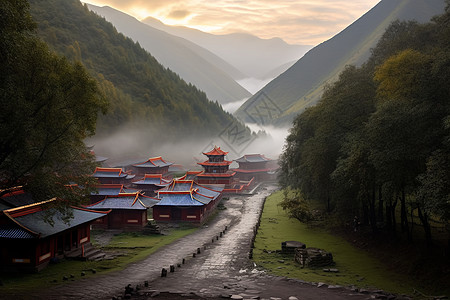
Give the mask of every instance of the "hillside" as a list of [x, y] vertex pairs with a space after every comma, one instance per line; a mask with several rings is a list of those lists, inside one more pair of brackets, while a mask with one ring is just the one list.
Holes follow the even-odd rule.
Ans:
[[[38, 35], [58, 52], [73, 60], [81, 61], [97, 79], [102, 90], [110, 101], [110, 109], [106, 117], [102, 118], [97, 127], [97, 138], [108, 137], [112, 139], [106, 148], [116, 150], [120, 148], [128, 153], [134, 150], [148, 153], [151, 147], [177, 139], [189, 139], [201, 137], [205, 139], [215, 136], [235, 119], [224, 111], [218, 103], [209, 101], [205, 94], [192, 85], [185, 82], [175, 73], [166, 69], [138, 44], [118, 33], [112, 25], [91, 11], [76, 0], [31, 0], [31, 13], [38, 26]], [[117, 137], [111, 136], [120, 130], [124, 136], [130, 139], [126, 144]]]
[[[293, 118], [307, 107], [316, 104], [321, 97], [324, 86], [335, 81], [346, 65], [354, 65], [358, 66], [365, 62], [381, 36], [389, 24], [395, 20], [416, 20], [420, 22], [427, 22], [432, 16], [444, 12], [444, 0], [382, 0], [379, 4], [341, 32], [329, 40], [313, 48], [290, 68], [268, 84], [251, 98], [244, 103], [235, 114], [239, 118], [248, 122], [257, 121], [264, 123], [272, 123], [280, 126], [290, 124]], [[266, 105], [270, 103], [273, 108], [273, 113], [265, 115], [258, 111], [258, 105]]]
[[[308, 45], [289, 45], [280, 38], [262, 39], [247, 33], [237, 33], [221, 35], [216, 35], [200, 31], [195, 29], [179, 26], [172, 26], [166, 25], [154, 18], [149, 17], [141, 21], [155, 28], [190, 41], [214, 53], [238, 69], [248, 77], [260, 79], [267, 79], [267, 75], [282, 66], [296, 61], [306, 53], [312, 47]], [[240, 80], [245, 78], [234, 78]]]
[[179, 74], [184, 80], [191, 83], [205, 92], [210, 100], [217, 101], [221, 104], [238, 101], [251, 96], [251, 94], [236, 82], [233, 78], [243, 78], [245, 75], [216, 55], [201, 47], [189, 41], [169, 34], [165, 32], [151, 27], [126, 14], [109, 7], [100, 7], [88, 4], [88, 8], [112, 23], [117, 30], [137, 42], [153, 56], [164, 66]]

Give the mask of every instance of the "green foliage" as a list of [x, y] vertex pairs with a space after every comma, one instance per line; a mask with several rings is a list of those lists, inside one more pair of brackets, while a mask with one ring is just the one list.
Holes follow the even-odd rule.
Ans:
[[[164, 138], [176, 139], [197, 134], [208, 136], [216, 135], [234, 119], [231, 115], [223, 111], [219, 104], [208, 100], [205, 94], [192, 85], [185, 82], [178, 75], [162, 66], [138, 44], [118, 33], [112, 25], [75, 0], [47, 0], [43, 1], [31, 0], [32, 15], [38, 23], [38, 33], [53, 49], [71, 59], [82, 63], [99, 82], [99, 86], [111, 104], [109, 113], [100, 119], [98, 131], [99, 135], [107, 135], [127, 125], [133, 128], [164, 130]], [[143, 135], [142, 139], [147, 139], [152, 137]]]
[[72, 63], [50, 51], [47, 45], [33, 35], [34, 25], [31, 20], [25, 1], [6, 1], [2, 14], [6, 12], [6, 19], [12, 22], [22, 19], [17, 26], [4, 24], [0, 30], [2, 43], [0, 51], [1, 57], [0, 94], [0, 118], [1, 122], [0, 133], [0, 173], [1, 179], [0, 188], [5, 189], [21, 184], [33, 192], [35, 200], [46, 200], [52, 197], [63, 197], [70, 201], [79, 201], [84, 192], [80, 191], [74, 192], [64, 186], [71, 182], [85, 185], [90, 180], [87, 175], [93, 172], [94, 163], [84, 144], [84, 138], [94, 135], [98, 113], [106, 111], [107, 105], [95, 82], [80, 63]]
[[347, 220], [356, 215], [362, 216], [362, 222], [370, 226], [375, 233], [380, 222], [395, 234], [398, 202], [401, 228], [408, 238], [412, 238], [412, 216], [417, 213], [425, 230], [427, 241], [431, 244], [430, 218], [435, 217], [445, 224], [449, 225], [449, 162], [449, 131], [448, 123], [450, 112], [450, 47], [448, 35], [450, 31], [449, 10], [447, 6], [446, 13], [423, 25], [413, 22], [394, 22], [386, 31], [366, 64], [359, 68], [349, 67], [340, 75], [339, 80], [327, 89], [318, 105], [307, 110], [296, 119], [287, 140], [285, 150], [281, 157], [281, 169], [280, 180], [283, 186], [301, 190], [306, 198], [321, 203], [327, 202], [327, 209], [338, 213]]
[[283, 192], [283, 200], [279, 204], [288, 214], [290, 218], [294, 218], [302, 222], [307, 223], [313, 220], [313, 216], [309, 206], [308, 201], [304, 197], [299, 190], [292, 191], [292, 190], [285, 189]]

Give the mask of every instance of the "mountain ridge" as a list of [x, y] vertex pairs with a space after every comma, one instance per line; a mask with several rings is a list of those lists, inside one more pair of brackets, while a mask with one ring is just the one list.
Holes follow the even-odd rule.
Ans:
[[[218, 35], [204, 32], [196, 29], [180, 26], [173, 26], [167, 25], [157, 19], [150, 17], [146, 17], [142, 22], [176, 36], [182, 37], [214, 53], [238, 69], [249, 77], [264, 79], [263, 76], [290, 62], [296, 61], [306, 53], [312, 46], [308, 45], [292, 45], [287, 43], [282, 39], [278, 37], [269, 39], [263, 39], [248, 33], [240, 33], [222, 34]], [[230, 43], [234, 45], [236, 50], [232, 51], [228, 50]], [[243, 78], [234, 78], [238, 80]]]
[[264, 122], [280, 126], [288, 125], [296, 115], [308, 107], [315, 104], [320, 99], [324, 86], [329, 83], [334, 81], [347, 64], [361, 65], [369, 56], [372, 49], [388, 25], [396, 19], [407, 20], [415, 19], [421, 22], [429, 21], [431, 17], [443, 11], [444, 7], [444, 0], [421, 1], [417, 0], [383, 0], [361, 17], [332, 38], [320, 44], [309, 51], [285, 72], [270, 82], [242, 105], [234, 114], [239, 118], [247, 122], [255, 122], [251, 115], [256, 113], [257, 106], [268, 101], [277, 107], [277, 116], [263, 116]]
[[161, 64], [177, 73], [185, 80], [193, 84], [205, 92], [210, 100], [217, 101], [223, 104], [238, 101], [251, 96], [249, 92], [235, 81], [230, 75], [237, 77], [245, 77], [238, 70], [213, 53], [180, 37], [172, 36], [165, 32], [142, 23], [133, 17], [107, 6], [100, 7], [95, 5], [87, 4], [88, 8], [104, 18], [115, 26], [117, 30], [137, 42], [154, 56]]

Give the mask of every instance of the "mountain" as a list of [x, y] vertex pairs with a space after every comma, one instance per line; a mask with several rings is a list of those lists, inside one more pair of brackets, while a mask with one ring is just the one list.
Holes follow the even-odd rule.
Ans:
[[[264, 76], [283, 65], [296, 61], [306, 53], [312, 47], [308, 45], [289, 45], [280, 38], [262, 39], [247, 33], [236, 33], [221, 35], [216, 35], [203, 32], [199, 30], [181, 26], [172, 26], [166, 25], [154, 18], [149, 17], [141, 21], [151, 26], [171, 34], [188, 40], [214, 53], [238, 69], [248, 77], [260, 79], [268, 79]], [[237, 80], [245, 79], [233, 77]]]
[[[100, 88], [110, 103], [108, 114], [102, 117], [97, 127], [97, 138], [110, 139], [107, 150], [131, 154], [133, 150], [147, 154], [157, 146], [170, 142], [188, 140], [192, 145], [185, 152], [193, 148], [192, 144], [206, 145], [228, 125], [236, 120], [216, 102], [209, 101], [205, 94], [194, 86], [185, 82], [175, 73], [165, 68], [141, 46], [118, 32], [109, 22], [90, 11], [77, 0], [30, 0], [30, 11], [38, 26], [38, 36], [48, 44], [53, 50], [71, 60], [81, 62], [97, 81]], [[116, 135], [117, 131], [123, 133], [120, 138]]]
[[165, 32], [151, 27], [126, 14], [109, 7], [100, 7], [88, 4], [88, 8], [104, 18], [115, 26], [118, 31], [138, 42], [141, 46], [152, 54], [161, 64], [177, 73], [185, 80], [193, 84], [205, 92], [210, 100], [217, 101], [222, 104], [238, 101], [251, 96], [252, 95], [233, 79], [246, 76], [238, 70], [213, 53], [189, 41], [169, 34]]
[[241, 106], [234, 114], [239, 118], [248, 122], [267, 124], [284, 125], [289, 124], [295, 116], [309, 106], [315, 105], [320, 98], [324, 87], [327, 83], [334, 82], [346, 65], [354, 65], [359, 66], [367, 60], [375, 46], [389, 24], [395, 20], [415, 20], [422, 23], [429, 21], [432, 16], [443, 13], [445, 5], [444, 0], [381, 0], [376, 6], [334, 37], [312, 49], [286, 71], [269, 83]]

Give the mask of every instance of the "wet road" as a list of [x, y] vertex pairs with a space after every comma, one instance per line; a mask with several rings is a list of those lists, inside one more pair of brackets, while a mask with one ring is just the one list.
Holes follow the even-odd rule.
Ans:
[[[253, 263], [248, 257], [254, 227], [258, 220], [265, 197], [269, 195], [277, 188], [273, 185], [267, 185], [258, 190], [255, 195], [245, 196], [233, 196], [222, 202], [227, 209], [220, 212], [208, 226], [161, 249], [140, 262], [134, 263], [121, 271], [92, 278], [79, 280], [65, 285], [52, 288], [32, 296], [36, 299], [110, 299], [114, 296], [124, 296], [124, 286], [130, 283], [133, 287], [148, 281], [150, 286], [141, 290], [140, 295], [150, 295], [154, 291], [184, 294], [193, 293], [200, 296], [209, 297], [219, 297], [223, 295], [240, 295], [245, 298], [258, 297], [264, 298], [277, 297], [284, 300], [293, 295], [299, 299], [368, 299], [367, 295], [351, 294], [349, 290], [321, 288], [294, 280], [269, 276], [255, 269]], [[175, 272], [169, 273], [166, 278], [161, 278], [161, 268], [169, 269], [171, 265], [175, 266]], [[196, 254], [199, 247], [200, 253]], [[186, 264], [182, 264], [184, 258]]]

